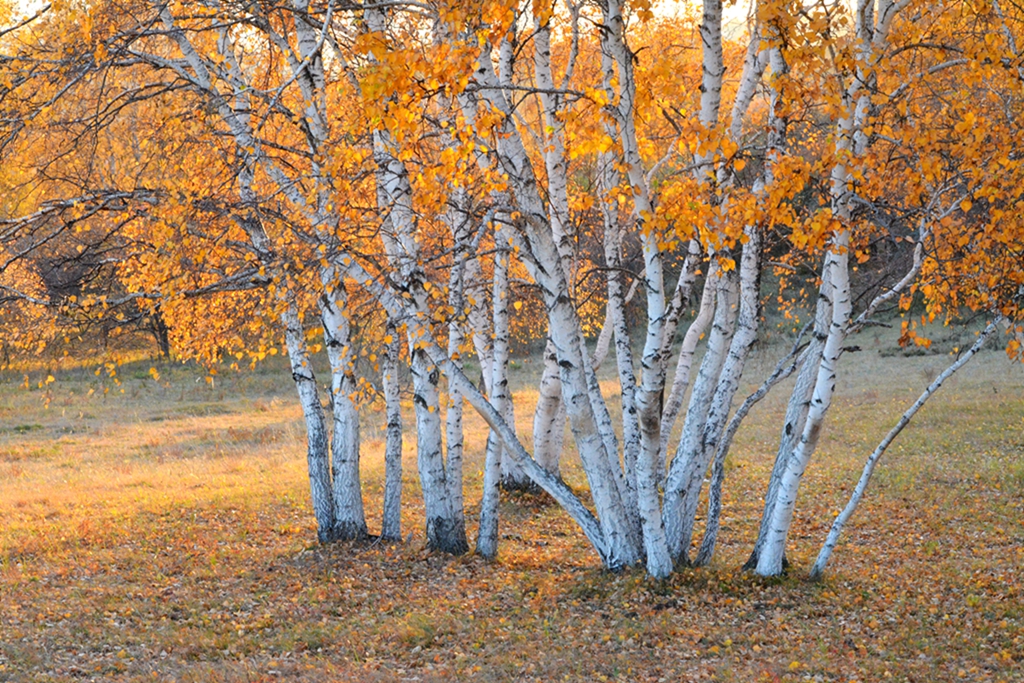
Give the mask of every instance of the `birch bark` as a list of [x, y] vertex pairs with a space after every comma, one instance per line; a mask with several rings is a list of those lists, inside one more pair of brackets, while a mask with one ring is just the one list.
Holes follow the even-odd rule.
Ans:
[[[509, 249], [499, 247], [495, 253], [493, 285], [493, 356], [490, 399], [490, 406], [508, 422], [508, 404], [510, 400], [508, 389], [507, 371], [509, 354], [508, 292]], [[492, 429], [488, 437], [485, 461], [483, 489], [477, 545], [477, 553], [486, 558], [494, 558], [497, 553], [499, 519], [498, 514], [502, 473], [503, 443], [497, 432]], [[503, 243], [505, 236], [504, 231], [498, 229], [495, 240]]]
[[561, 399], [562, 389], [556, 352], [552, 343], [549, 339], [545, 344], [544, 357], [544, 367], [538, 389], [538, 399], [533, 422], [534, 457], [543, 468], [555, 475], [559, 475], [560, 456], [563, 448], [565, 425], [565, 409]]
[[330, 267], [322, 269], [322, 283], [325, 293], [320, 297], [321, 318], [327, 352], [332, 371], [331, 402], [333, 419], [331, 445], [335, 526], [334, 537], [343, 540], [360, 540], [367, 536], [359, 468], [360, 452], [359, 416], [353, 398], [356, 388], [356, 379], [354, 373], [354, 360], [347, 307], [347, 295], [339, 273]]
[[326, 543], [334, 540], [335, 526], [335, 516], [328, 451], [329, 440], [327, 427], [318, 393], [316, 381], [305, 340], [303, 327], [295, 305], [290, 305], [282, 315], [291, 370], [303, 411], [307, 435], [307, 462], [313, 507], [318, 529], [317, 535], [319, 542]]
[[693, 527], [686, 522], [688, 510], [695, 509], [696, 501], [685, 498], [696, 498], [707, 464], [701, 466], [704, 456], [701, 446], [704, 428], [722, 369], [725, 364], [734, 329], [738, 279], [735, 269], [717, 274], [716, 280], [716, 303], [714, 319], [705, 354], [692, 391], [681, 440], [675, 456], [672, 461], [665, 484], [664, 513], [670, 551], [675, 562], [687, 561], [689, 535]]
[[383, 540], [401, 541], [401, 514], [403, 429], [400, 400], [400, 383], [399, 379], [400, 343], [397, 327], [389, 314], [385, 335], [385, 345], [381, 363], [382, 382], [385, 401], [386, 427], [385, 462], [385, 480], [381, 536]]

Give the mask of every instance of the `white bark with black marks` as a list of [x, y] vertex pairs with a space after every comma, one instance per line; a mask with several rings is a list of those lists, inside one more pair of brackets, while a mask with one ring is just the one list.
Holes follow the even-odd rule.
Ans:
[[399, 363], [401, 342], [393, 319], [389, 315], [385, 333], [385, 344], [381, 359], [381, 369], [386, 419], [385, 464], [385, 479], [381, 539], [397, 542], [402, 539], [401, 530], [401, 508], [403, 467], [402, 462], [403, 436], [403, 425], [400, 401]]
[[706, 333], [714, 315], [717, 292], [717, 267], [713, 258], [709, 266], [696, 317], [689, 325], [682, 341], [671, 386], [668, 397], [664, 402], [661, 424], [660, 447], [660, 467], [664, 471], [671, 433], [674, 428], [688, 388], [693, 360], [699, 343]]
[[[495, 235], [499, 244], [495, 253], [492, 300], [493, 304], [493, 358], [489, 400], [492, 407], [508, 421], [510, 397], [508, 387], [509, 335], [509, 250], [507, 244], [501, 244], [506, 235], [500, 228]], [[497, 554], [499, 520], [498, 512], [502, 479], [503, 443], [499, 435], [492, 429], [487, 441], [479, 530], [476, 549], [478, 554], [490, 560]]]
[[692, 390], [680, 444], [670, 466], [665, 484], [664, 513], [670, 551], [675, 562], [687, 562], [689, 549], [688, 544], [692, 528], [691, 519], [697, 503], [696, 499], [707, 467], [703, 438], [704, 429], [722, 371], [727, 359], [731, 340], [735, 329], [738, 277], [735, 269], [725, 271], [720, 268], [716, 275], [716, 307], [706, 351]]
[[333, 419], [331, 445], [335, 525], [334, 538], [341, 540], [359, 540], [368, 536], [361, 489], [359, 415], [353, 398], [356, 390], [355, 367], [347, 305], [347, 294], [339, 273], [332, 265], [322, 269], [322, 283], [325, 293], [320, 297], [321, 318], [326, 348], [331, 367], [331, 402]]
[[565, 426], [565, 409], [561, 399], [562, 390], [556, 353], [553, 344], [549, 341], [545, 344], [544, 357], [544, 367], [538, 389], [538, 398], [534, 416], [533, 429], [534, 457], [540, 465], [553, 474], [558, 475], [560, 459], [563, 446]]
[[292, 376], [300, 399], [307, 431], [307, 465], [311, 491], [311, 497], [318, 530], [316, 535], [321, 543], [334, 541], [335, 517], [329, 458], [329, 440], [327, 426], [305, 340], [304, 330], [296, 307], [292, 303], [282, 315]]

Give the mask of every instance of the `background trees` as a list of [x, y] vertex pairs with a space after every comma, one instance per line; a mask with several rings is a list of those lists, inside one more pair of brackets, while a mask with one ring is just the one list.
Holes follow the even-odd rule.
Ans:
[[[815, 451], [851, 336], [896, 306], [906, 314], [904, 340], [915, 343], [917, 310], [953, 322], [967, 309], [1004, 320], [1020, 335], [1022, 289], [1018, 113], [1022, 88], [1018, 17], [999, 4], [941, 9], [922, 3], [863, 0], [855, 5], [755, 2], [742, 35], [724, 38], [721, 1], [706, 0], [699, 18], [669, 18], [648, 2], [453, 2], [365, 5], [329, 1], [164, 3], [136, 1], [50, 7], [29, 22], [13, 19], [3, 35], [3, 288], [4, 344], [27, 350], [23, 319], [41, 320], [53, 339], [56, 321], [145, 320], [180, 358], [250, 363], [286, 349], [306, 422], [310, 486], [321, 542], [368, 535], [359, 477], [359, 402], [380, 376], [393, 422], [398, 362], [410, 367], [429, 547], [458, 554], [469, 549], [462, 490], [460, 410], [467, 400], [492, 426], [476, 549], [488, 558], [497, 554], [499, 485], [520, 487], [529, 479], [553, 496], [580, 525], [606, 566], [615, 569], [643, 562], [654, 577], [711, 557], [728, 446], [749, 406], [789, 374], [796, 374], [750, 567], [765, 575], [780, 573], [801, 477]], [[516, 432], [506, 380], [511, 318], [531, 312], [546, 365], [534, 414], [533, 457]], [[768, 314], [811, 318], [759, 391], [733, 411], [747, 359]], [[587, 497], [570, 490], [556, 474], [565, 420], [588, 478]], [[614, 348], [622, 428], [596, 373], [605, 351], [587, 346], [602, 326]], [[707, 536], [691, 560], [695, 524], [708, 470], [713, 473]], [[400, 538], [396, 482], [391, 479], [383, 535]], [[391, 429], [389, 477], [400, 477], [400, 431]], [[332, 379], [321, 384], [313, 372], [313, 356], [324, 348]], [[482, 382], [467, 378], [465, 359], [475, 356]], [[670, 437], [678, 413], [685, 415], [678, 443]], [[703, 337], [703, 353], [695, 373], [690, 368]]]

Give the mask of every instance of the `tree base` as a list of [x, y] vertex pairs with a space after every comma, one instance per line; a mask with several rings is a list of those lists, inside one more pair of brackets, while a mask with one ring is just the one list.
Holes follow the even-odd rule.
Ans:
[[464, 524], [450, 519], [436, 517], [429, 520], [427, 526], [428, 549], [454, 555], [465, 555], [469, 550]]
[[370, 537], [365, 523], [361, 524], [357, 522], [336, 522], [331, 535], [333, 541], [362, 541]]

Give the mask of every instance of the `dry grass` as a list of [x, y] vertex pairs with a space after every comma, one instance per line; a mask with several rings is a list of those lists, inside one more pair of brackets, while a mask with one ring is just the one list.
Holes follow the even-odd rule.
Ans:
[[[932, 355], [905, 359], [880, 355], [885, 339], [844, 360], [843, 388], [803, 490], [792, 537], [793, 576], [768, 582], [735, 571], [749, 552], [784, 399], [782, 389], [753, 411], [731, 455], [719, 557], [710, 569], [682, 571], [666, 583], [651, 582], [640, 573], [606, 574], [570, 520], [539, 497], [517, 497], [503, 503], [503, 542], [498, 563], [425, 554], [412, 447], [407, 443], [405, 530], [414, 532], [411, 544], [316, 548], [305, 477], [303, 426], [286, 374], [273, 367], [204, 384], [187, 368], [161, 368], [161, 381], [144, 379], [147, 366], [126, 370], [124, 384], [106, 397], [92, 373], [67, 373], [45, 389], [19, 390], [20, 376], [0, 388], [0, 680], [365, 681], [420, 680], [765, 680], [1024, 680], [1024, 616], [1021, 569], [1024, 558], [1024, 371], [987, 352], [944, 389], [888, 454], [823, 583], [812, 584], [801, 578], [871, 448], [946, 360]], [[371, 526], [379, 521], [383, 414], [369, 407], [364, 413], [364, 475]], [[468, 420], [467, 502], [476, 511], [485, 430], [472, 416]], [[513, 372], [521, 431], [528, 437], [537, 364], [525, 358]], [[570, 452], [565, 476], [577, 488], [585, 481]], [[771, 348], [753, 363], [752, 377], [773, 364]]]

